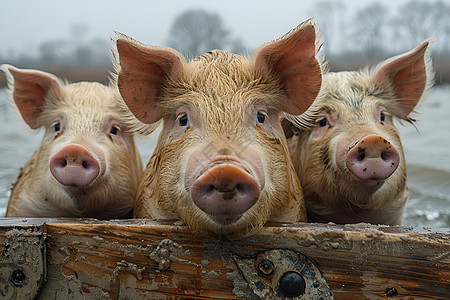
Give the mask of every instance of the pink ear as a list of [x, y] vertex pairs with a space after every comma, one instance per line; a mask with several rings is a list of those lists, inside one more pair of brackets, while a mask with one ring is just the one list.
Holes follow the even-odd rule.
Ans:
[[[10, 84], [9, 85], [12, 91], [13, 98], [24, 120], [32, 129], [36, 129], [40, 127], [39, 118], [42, 106], [50, 93], [53, 97], [60, 98], [62, 94], [62, 86], [58, 78], [51, 74], [35, 70], [22, 70], [9, 65], [4, 65], [0, 67], [5, 73]], [[13, 86], [12, 82], [11, 78], [13, 78]]]
[[400, 105], [396, 113], [399, 118], [406, 119], [410, 112], [412, 111], [429, 87], [433, 77], [431, 70], [431, 62], [429, 58], [429, 54], [431, 42], [428, 40], [423, 42], [411, 51], [401, 55], [392, 58], [383, 63], [375, 69], [372, 78], [375, 84], [384, 88], [394, 88], [395, 96]]
[[163, 113], [157, 103], [157, 99], [164, 79], [181, 75], [183, 71], [183, 64], [180, 55], [170, 48], [146, 46], [128, 37], [117, 39], [117, 46], [121, 68], [118, 77], [118, 87], [123, 99], [133, 114], [141, 121], [148, 124], [156, 122], [162, 118]]
[[318, 35], [316, 31], [316, 26], [310, 19], [299, 25], [296, 29], [280, 39], [265, 45], [258, 52], [255, 63], [257, 69], [267, 72], [272, 72], [278, 75], [284, 87], [288, 97], [288, 102], [284, 106], [285, 111], [290, 114], [298, 115], [306, 111], [316, 98], [320, 90], [322, 82], [322, 74], [320, 65], [316, 57], [318, 44]]

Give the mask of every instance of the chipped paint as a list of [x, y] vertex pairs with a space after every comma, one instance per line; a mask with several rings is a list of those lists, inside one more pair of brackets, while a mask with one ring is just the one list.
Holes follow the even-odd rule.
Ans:
[[172, 261], [173, 260], [179, 261], [184, 263], [191, 264], [198, 266], [198, 265], [192, 262], [183, 259], [177, 258], [174, 254], [188, 255], [189, 253], [188, 251], [184, 250], [182, 246], [176, 243], [169, 239], [163, 239], [158, 245], [150, 254], [150, 258], [158, 262], [158, 267], [160, 271], [165, 271], [169, 269]]
[[12, 229], [5, 233], [6, 240], [0, 262], [0, 296], [4, 299], [30, 299], [35, 298], [45, 281], [46, 276], [45, 249], [45, 235], [41, 232], [30, 229]]

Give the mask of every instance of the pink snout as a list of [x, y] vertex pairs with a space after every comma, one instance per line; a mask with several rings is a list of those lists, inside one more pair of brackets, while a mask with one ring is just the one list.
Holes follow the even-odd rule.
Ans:
[[362, 180], [384, 180], [391, 176], [397, 168], [399, 164], [400, 158], [398, 151], [389, 141], [378, 135], [373, 134], [365, 137], [354, 146], [347, 154], [346, 161], [347, 168], [357, 177]]
[[76, 144], [72, 144], [63, 148], [52, 157], [50, 161], [50, 171], [57, 181], [66, 186], [79, 187], [83, 187], [89, 185], [98, 176], [100, 168], [99, 163], [87, 149], [81, 145]]
[[225, 224], [233, 222], [254, 205], [259, 198], [260, 190], [258, 183], [254, 177], [237, 165], [229, 163], [223, 163], [213, 167], [205, 173], [200, 176], [193, 184], [191, 190], [191, 195], [194, 202], [200, 209], [217, 221]]

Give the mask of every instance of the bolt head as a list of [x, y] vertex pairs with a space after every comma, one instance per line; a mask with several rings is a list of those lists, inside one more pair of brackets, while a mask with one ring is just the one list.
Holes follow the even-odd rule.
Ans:
[[283, 295], [287, 297], [298, 297], [304, 294], [305, 293], [306, 283], [303, 277], [303, 276], [298, 273], [293, 271], [289, 271], [284, 274], [283, 275], [280, 279], [279, 287]]
[[12, 281], [17, 284], [22, 284], [25, 279], [25, 275], [22, 270], [17, 269], [15, 270], [14, 270], [11, 276]]

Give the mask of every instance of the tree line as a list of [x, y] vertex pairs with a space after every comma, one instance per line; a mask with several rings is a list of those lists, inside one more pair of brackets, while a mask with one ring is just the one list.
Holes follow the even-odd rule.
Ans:
[[[450, 82], [450, 4], [442, 1], [420, 1], [412, 0], [404, 3], [395, 13], [379, 2], [372, 2], [351, 14], [343, 2], [335, 1], [318, 1], [309, 13], [319, 22], [322, 36], [323, 50], [330, 61], [331, 68], [337, 70], [354, 68], [369, 63], [373, 63], [397, 53], [411, 49], [420, 42], [429, 37], [437, 38], [433, 48], [433, 57], [437, 71], [441, 80]], [[34, 56], [24, 53], [0, 56], [0, 61], [28, 67], [42, 67], [111, 68], [112, 57], [109, 50], [110, 44], [106, 39], [98, 38], [89, 40], [86, 38], [89, 28], [84, 24], [73, 24], [69, 29], [69, 38], [46, 41], [39, 46], [38, 53]], [[201, 10], [188, 10], [179, 15], [173, 22], [165, 45], [173, 47], [188, 57], [192, 58], [211, 49], [223, 49], [236, 53], [252, 53], [255, 49], [248, 48], [243, 41], [229, 30], [218, 13]]]

